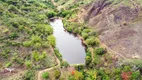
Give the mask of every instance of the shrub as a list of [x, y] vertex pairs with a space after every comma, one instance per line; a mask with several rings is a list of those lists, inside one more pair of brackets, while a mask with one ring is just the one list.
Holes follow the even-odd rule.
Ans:
[[9, 38], [12, 39], [14, 39], [18, 37], [18, 35], [15, 31], [14, 33], [10, 34]]
[[98, 46], [100, 42], [99, 43], [99, 39], [92, 36], [87, 39], [86, 40], [87, 45], [92, 46], [96, 45], [97, 46]]
[[73, 32], [73, 27], [70, 26], [66, 28], [68, 32]]
[[48, 40], [50, 45], [53, 47], [55, 47], [56, 44], [56, 40], [54, 36], [53, 35], [49, 35], [51, 36], [48, 36]]
[[51, 35], [53, 32], [53, 28], [49, 25], [43, 24], [39, 24], [37, 25], [36, 26], [36, 31], [38, 31], [43, 34], [45, 35], [48, 34], [46, 35]]
[[45, 32], [49, 34], [48, 35], [52, 34], [53, 33], [53, 29], [50, 25], [46, 25], [45, 28]]
[[88, 37], [89, 36], [88, 33], [84, 33], [84, 32], [81, 34], [84, 39], [86, 40]]
[[99, 63], [100, 63], [100, 57], [98, 55], [94, 54], [94, 57], [93, 64], [96, 65]]
[[22, 78], [24, 80], [35, 80], [35, 77], [34, 79], [35, 75], [35, 71], [33, 70], [28, 70]]
[[55, 55], [57, 56], [60, 61], [62, 61], [62, 56], [57, 48], [54, 48]]
[[84, 29], [83, 31], [84, 33], [88, 33], [91, 32], [91, 29]]
[[34, 43], [34, 48], [38, 49], [42, 46], [41, 43], [37, 42], [38, 43]]
[[95, 49], [95, 53], [98, 55], [102, 55], [106, 53], [106, 50], [104, 48], [100, 47]]
[[61, 66], [68, 67], [69, 65], [66, 61], [62, 61]]
[[84, 78], [84, 76], [82, 72], [76, 71], [75, 72], [74, 76], [75, 80], [83, 80]]
[[68, 79], [69, 80], [76, 80], [74, 76], [70, 75]]
[[8, 8], [9, 11], [19, 12], [18, 11], [17, 7], [13, 5], [9, 5]]
[[28, 61], [25, 62], [25, 64], [27, 68], [31, 68], [32, 64], [32, 62], [28, 60]]
[[50, 18], [51, 18], [57, 15], [57, 13], [52, 11], [51, 11], [47, 13], [47, 17]]
[[25, 41], [24, 43], [23, 41], [23, 46], [26, 47], [30, 47], [31, 45], [31, 41]]
[[44, 41], [46, 42], [42, 42], [42, 47], [44, 48], [48, 48], [49, 46], [48, 41]]
[[86, 59], [86, 66], [87, 66], [91, 63], [92, 59], [90, 56], [86, 56], [85, 61]]
[[124, 71], [126, 72], [131, 71], [131, 67], [130, 66], [124, 65], [123, 70]]
[[37, 52], [33, 52], [32, 55], [33, 60], [38, 61], [39, 61], [39, 53]]
[[75, 66], [76, 70], [78, 70], [79, 71], [84, 69], [85, 68], [84, 65], [79, 65]]
[[6, 67], [10, 67], [12, 64], [13, 63], [9, 62], [6, 64]]
[[140, 71], [136, 71], [132, 73], [132, 79], [138, 79], [136, 78], [140, 77]]
[[32, 35], [31, 38], [32, 45], [33, 44], [39, 42], [41, 42], [41, 40], [40, 36], [36, 35]]
[[66, 11], [62, 11], [61, 16], [64, 17], [65, 17], [73, 12], [69, 11], [71, 10], [64, 10]]
[[49, 73], [48, 72], [44, 72], [43, 74], [42, 72], [42, 78], [44, 79], [48, 79], [49, 77]]
[[61, 74], [59, 70], [55, 70], [55, 71], [54, 75], [57, 80], [59, 78]]

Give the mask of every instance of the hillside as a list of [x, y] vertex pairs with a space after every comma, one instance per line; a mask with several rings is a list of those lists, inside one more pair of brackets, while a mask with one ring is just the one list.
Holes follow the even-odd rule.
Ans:
[[142, 14], [142, 2], [139, 0], [134, 1], [132, 0], [97, 0], [96, 2], [88, 4], [89, 5], [85, 6], [80, 15], [80, 13], [79, 12], [78, 20], [86, 23], [95, 30], [99, 33], [99, 36], [102, 43], [107, 45], [110, 48], [117, 53], [121, 54], [126, 57], [129, 58], [135, 58], [142, 59], [141, 44], [142, 44], [141, 41], [142, 37], [140, 36], [142, 33], [141, 28], [142, 22], [141, 24]]
[[[141, 80], [142, 78], [142, 43], [141, 39], [142, 31], [141, 25], [142, 25], [142, 0], [0, 0], [0, 80]], [[59, 40], [63, 43], [58, 43], [66, 48], [70, 48], [67, 54], [72, 54], [78, 50], [78, 45], [82, 46], [85, 55], [83, 59], [85, 63], [81, 64], [70, 64], [63, 58], [64, 54], [60, 53], [61, 51], [57, 47], [57, 41]], [[69, 46], [64, 46], [66, 40], [70, 41], [69, 43], [75, 48], [75, 51], [70, 51], [74, 49]], [[67, 39], [75, 40], [79, 40], [76, 46], [72, 44], [72, 41]], [[71, 38], [67, 36], [68, 39], [64, 38], [66, 37], [65, 33], [73, 37]], [[56, 36], [54, 34], [56, 28], [57, 30]], [[59, 36], [61, 32], [63, 32], [62, 37]], [[63, 53], [68, 50], [63, 49]], [[75, 60], [75, 56], [70, 59]], [[57, 29], [62, 28], [62, 31]], [[52, 22], [53, 26], [49, 24]], [[60, 39], [56, 37], [57, 35]], [[78, 52], [74, 54], [79, 54]], [[70, 55], [66, 57], [71, 57]], [[56, 27], [55, 29], [54, 24]]]
[[[22, 72], [20, 71], [25, 71], [29, 68], [42, 69], [49, 67], [51, 67], [57, 65], [56, 58], [53, 54], [52, 49], [50, 45], [49, 36], [52, 36], [53, 30], [49, 24], [48, 19], [48, 12], [54, 10], [54, 7], [52, 3], [48, 1], [26, 0], [1, 0], [0, 3], [0, 79], [7, 77], [7, 75], [9, 76], [13, 75], [8, 72], [6, 68], [13, 69], [15, 73]], [[23, 77], [23, 79], [26, 79], [26, 77]]]

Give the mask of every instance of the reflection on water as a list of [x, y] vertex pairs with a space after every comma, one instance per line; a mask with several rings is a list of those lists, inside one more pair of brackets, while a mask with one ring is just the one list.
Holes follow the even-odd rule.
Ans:
[[57, 18], [54, 22], [50, 22], [50, 24], [53, 28], [54, 30], [54, 35], [56, 38], [56, 46], [59, 50], [62, 55], [64, 60], [65, 60], [70, 64], [84, 64], [85, 62], [85, 58], [86, 54], [85, 52], [85, 48], [82, 44], [81, 40], [77, 37], [73, 36], [75, 35], [69, 34], [68, 31], [67, 33], [63, 27], [63, 25], [62, 20], [58, 19]]

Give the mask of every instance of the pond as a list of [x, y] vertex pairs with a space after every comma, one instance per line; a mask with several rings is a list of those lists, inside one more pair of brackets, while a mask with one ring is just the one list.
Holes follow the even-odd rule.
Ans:
[[54, 35], [56, 39], [56, 46], [59, 50], [62, 55], [64, 60], [68, 62], [70, 64], [84, 64], [85, 62], [86, 51], [85, 50], [85, 46], [83, 46], [82, 41], [77, 37], [72, 34], [69, 33], [64, 29], [63, 24], [61, 19], [57, 19], [52, 22], [50, 22], [50, 25], [53, 27], [54, 31]]

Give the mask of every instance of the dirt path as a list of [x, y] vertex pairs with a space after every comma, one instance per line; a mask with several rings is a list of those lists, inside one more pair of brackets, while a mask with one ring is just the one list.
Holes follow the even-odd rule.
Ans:
[[[61, 67], [60, 66], [60, 60], [58, 59], [55, 54], [54, 55], [56, 58], [56, 60], [58, 65], [57, 65], [53, 67], [42, 70], [38, 72], [38, 80], [42, 80], [42, 76], [41, 78], [43, 72], [46, 72], [53, 69]], [[52, 49], [52, 53], [54, 53], [53, 47]]]

